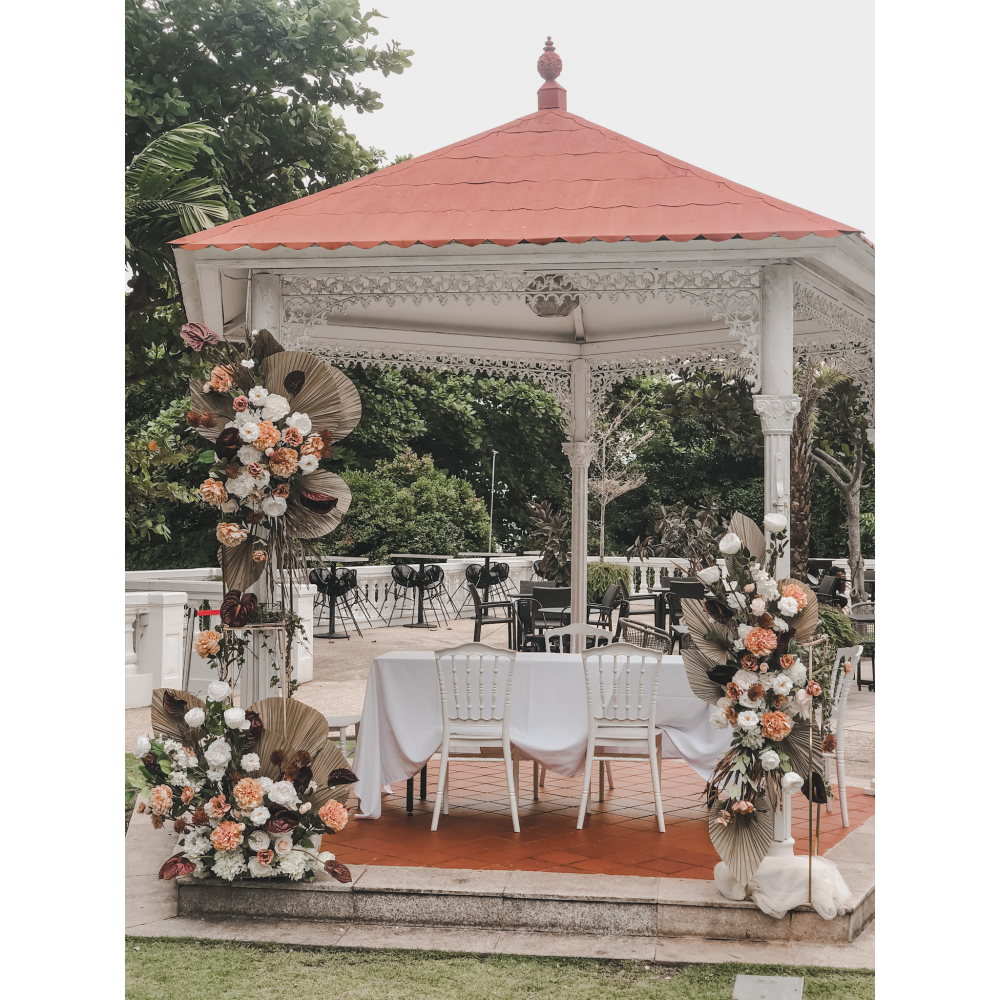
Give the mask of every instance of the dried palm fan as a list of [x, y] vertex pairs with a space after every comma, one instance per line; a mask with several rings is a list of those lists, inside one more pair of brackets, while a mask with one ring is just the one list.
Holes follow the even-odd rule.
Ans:
[[[267, 697], [249, 708], [260, 716], [263, 726], [255, 750], [260, 759], [260, 776], [281, 780], [290, 767], [309, 768], [309, 778], [317, 782], [317, 789], [308, 796], [315, 810], [332, 797], [344, 802], [350, 793], [351, 780], [341, 781], [345, 774], [337, 775], [336, 772], [349, 772], [349, 766], [338, 745], [329, 740], [329, 727], [324, 716], [315, 709], [295, 700]], [[335, 779], [333, 786], [329, 784], [331, 774]]]
[[350, 506], [351, 494], [349, 487], [340, 477], [325, 471], [318, 471], [302, 477], [301, 483], [302, 493], [298, 499], [289, 503], [285, 518], [294, 536], [300, 538], [311, 538], [320, 537], [332, 531], [337, 527]]
[[215, 418], [215, 425], [207, 428], [203, 427], [196, 428], [197, 432], [203, 437], [214, 443], [224, 428], [226, 424], [232, 421], [234, 413], [230, 396], [212, 392], [206, 393], [202, 391], [204, 381], [192, 379], [189, 382], [191, 402], [191, 409], [198, 414], [209, 414]]
[[297, 351], [284, 351], [267, 358], [263, 365], [261, 385], [271, 393], [285, 395], [292, 410], [309, 414], [313, 431], [330, 430], [334, 442], [344, 439], [358, 424], [362, 411], [360, 397], [356, 388], [348, 377], [313, 355]]
[[758, 525], [744, 514], [737, 512], [732, 515], [729, 525], [729, 531], [736, 534], [743, 542], [744, 546], [749, 550], [752, 559], [763, 565], [765, 561], [766, 545], [764, 536]]
[[779, 588], [793, 583], [801, 588], [809, 598], [805, 608], [789, 619], [789, 627], [795, 630], [794, 640], [801, 643], [809, 641], [813, 636], [819, 623], [819, 606], [818, 599], [808, 585], [794, 579], [789, 578], [779, 581]]
[[173, 689], [160, 688], [153, 692], [151, 704], [151, 720], [153, 733], [182, 742], [186, 746], [191, 746], [207, 734], [203, 728], [191, 728], [184, 720], [185, 714], [193, 708], [205, 708], [205, 702], [190, 692]]
[[714, 620], [705, 609], [705, 602], [697, 599], [683, 598], [681, 602], [684, 620], [691, 638], [695, 646], [704, 657], [716, 665], [725, 665], [730, 659], [729, 646], [737, 636], [737, 632], [725, 624]]
[[725, 695], [724, 687], [711, 679], [708, 674], [717, 667], [712, 661], [708, 659], [696, 648], [681, 649], [681, 653], [690, 687], [694, 695], [714, 707], [720, 698]]
[[[759, 865], [770, 849], [773, 841], [773, 816], [762, 803], [752, 814], [735, 817], [728, 825], [717, 824], [716, 819], [722, 810], [722, 804], [716, 801], [710, 810], [709, 823], [709, 834], [713, 846], [737, 882], [745, 886], [749, 883]], [[763, 798], [758, 797], [757, 801], [763, 803]]]

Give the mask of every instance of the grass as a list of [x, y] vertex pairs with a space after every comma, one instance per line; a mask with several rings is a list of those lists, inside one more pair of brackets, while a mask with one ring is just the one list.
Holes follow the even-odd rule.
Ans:
[[630, 961], [543, 958], [394, 950], [374, 951], [180, 939], [126, 938], [126, 1000], [201, 1000], [208, 994], [215, 1000], [295, 1000], [325, 996], [344, 996], [356, 1000], [393, 1000], [412, 997], [433, 1000], [513, 1000], [517, 998], [583, 1000], [729, 1000], [737, 973], [805, 977], [804, 998], [811, 1000], [873, 1000], [875, 975], [869, 971], [739, 964], [695, 965], [677, 968]]

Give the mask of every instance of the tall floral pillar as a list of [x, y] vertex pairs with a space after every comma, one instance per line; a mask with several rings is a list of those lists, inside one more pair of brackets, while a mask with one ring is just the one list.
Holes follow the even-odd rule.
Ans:
[[588, 439], [589, 430], [588, 409], [590, 382], [590, 364], [582, 358], [571, 362], [571, 388], [572, 392], [571, 417], [567, 431], [570, 440], [562, 446], [569, 459], [572, 473], [571, 560], [571, 617], [573, 623], [586, 623], [587, 584], [588, 498], [588, 469], [596, 454], [596, 444]]
[[[789, 518], [790, 484], [790, 440], [794, 419], [800, 408], [800, 397], [793, 393], [793, 267], [789, 264], [775, 264], [761, 267], [761, 393], [754, 399], [754, 407], [761, 419], [764, 441], [764, 514], [777, 513]], [[790, 553], [787, 548], [775, 567], [778, 579], [787, 577], [790, 571]]]

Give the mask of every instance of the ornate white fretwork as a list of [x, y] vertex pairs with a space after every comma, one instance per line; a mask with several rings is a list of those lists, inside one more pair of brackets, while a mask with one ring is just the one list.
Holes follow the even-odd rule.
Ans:
[[874, 424], [874, 357], [875, 323], [860, 311], [802, 281], [796, 280], [794, 284], [794, 313], [797, 320], [812, 319], [827, 327], [827, 332], [795, 336], [794, 351], [797, 359], [808, 358], [837, 365], [858, 383], [862, 396], [869, 404], [869, 423]]

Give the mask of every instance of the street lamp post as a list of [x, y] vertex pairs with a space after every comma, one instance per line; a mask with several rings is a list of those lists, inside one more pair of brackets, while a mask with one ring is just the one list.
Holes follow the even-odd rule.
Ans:
[[490, 523], [489, 526], [489, 539], [487, 549], [488, 552], [492, 552], [492, 528], [494, 505], [495, 471], [496, 457], [498, 453], [496, 449], [492, 449], [492, 453], [493, 457], [492, 462], [491, 485]]

